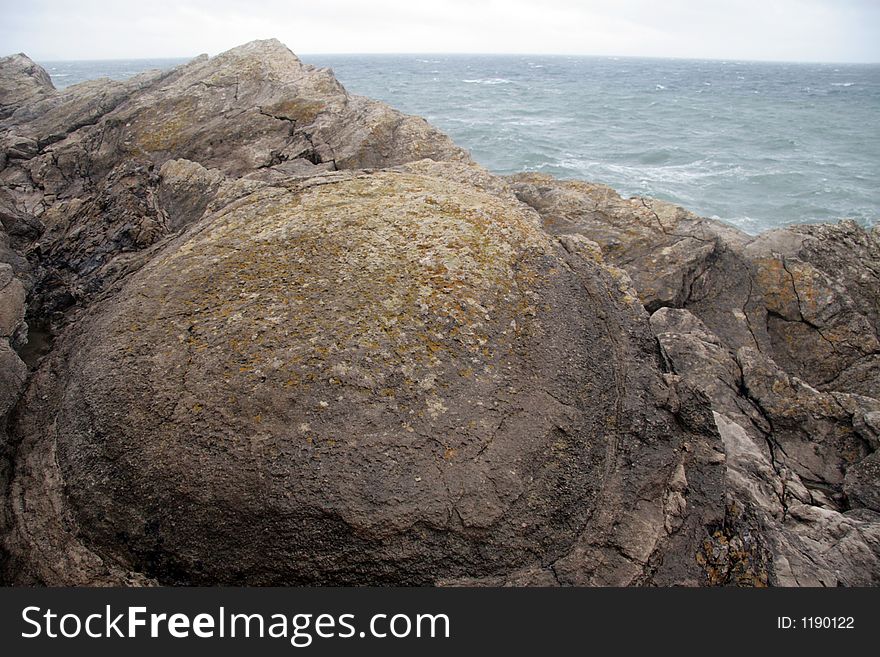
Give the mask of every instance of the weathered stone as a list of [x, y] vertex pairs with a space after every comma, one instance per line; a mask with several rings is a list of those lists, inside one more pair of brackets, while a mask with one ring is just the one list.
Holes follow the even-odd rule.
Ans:
[[541, 174], [520, 174], [509, 178], [511, 186], [519, 198], [536, 209], [541, 215], [547, 230], [554, 234], [579, 233], [600, 244], [606, 259], [630, 273], [644, 305], [650, 312], [664, 306], [681, 306], [687, 301], [692, 284], [703, 272], [710, 257], [714, 254], [720, 235], [734, 241], [744, 240], [745, 236], [719, 222], [704, 219], [671, 204], [648, 198], [623, 199], [613, 190], [605, 186], [570, 180], [557, 180]]
[[[30, 264], [24, 256], [11, 247], [10, 240], [4, 229], [0, 228], [0, 271], [7, 272], [0, 275], [0, 279], [4, 280], [8, 275], [10, 280], [12, 276], [18, 277], [22, 282], [26, 289], [30, 289], [30, 276], [32, 268]], [[12, 269], [6, 269], [5, 266], [9, 266]], [[6, 286], [4, 282], [0, 287]]]
[[774, 550], [774, 570], [777, 584], [787, 586], [880, 586], [880, 558], [877, 547], [880, 543], [880, 515], [863, 509], [858, 512], [842, 513], [818, 506], [802, 504], [789, 507], [789, 515], [797, 522], [791, 523], [791, 533], [777, 535]]
[[22, 105], [53, 92], [54, 88], [50, 78], [43, 68], [37, 65], [24, 54], [21, 53], [0, 58], [0, 119], [6, 118]]
[[743, 383], [748, 397], [758, 405], [772, 427], [772, 439], [782, 452], [780, 456], [817, 495], [821, 495], [835, 507], [843, 509], [842, 484], [848, 468], [863, 460], [876, 448], [865, 435], [854, 426], [853, 417], [880, 411], [880, 400], [837, 393], [821, 393], [800, 380], [785, 373], [773, 362], [754, 351], [744, 348], [737, 355], [743, 374]]
[[880, 488], [877, 484], [880, 479], [880, 453], [875, 452], [846, 471], [844, 489], [849, 501], [850, 505], [857, 507], [864, 507], [880, 513]]
[[[451, 180], [394, 171], [359, 175], [335, 174], [258, 190], [204, 220], [197, 228], [169, 245], [77, 330], [62, 352], [70, 367], [55, 429], [36, 421], [24, 444], [54, 442], [69, 507], [89, 545], [114, 562], [168, 582], [235, 583], [420, 583], [487, 577], [560, 563], [558, 578], [567, 582], [699, 581], [698, 565], [686, 556], [707, 514], [720, 517], [720, 468], [677, 453], [684, 441], [718, 440], [716, 435], [684, 431], [665, 407], [668, 391], [652, 361], [652, 340], [641, 308], [622, 300], [616, 281], [597, 264], [571, 255], [542, 233], [528, 209]], [[593, 572], [597, 562], [569, 557], [572, 550], [625, 561], [613, 572]]]
[[159, 171], [158, 202], [167, 218], [167, 229], [174, 233], [201, 217], [225, 177], [216, 170], [209, 170], [197, 163], [180, 159], [166, 161]]
[[[846, 287], [821, 270], [795, 256], [788, 256], [768, 249], [767, 239], [772, 245], [774, 234], [756, 239], [745, 251], [752, 264], [754, 285], [762, 296], [767, 313], [766, 324], [774, 359], [789, 371], [818, 386], [830, 384], [842, 373], [865, 357], [880, 352], [876, 329], [848, 293]], [[872, 386], [857, 392], [877, 393]], [[864, 269], [870, 271], [867, 259]]]
[[27, 377], [27, 369], [10, 345], [7, 338], [0, 338], [0, 420], [4, 419], [18, 398]]
[[555, 234], [578, 233], [598, 243], [605, 258], [628, 272], [645, 307], [650, 311], [666, 306], [689, 309], [732, 351], [745, 347], [761, 350], [791, 373], [820, 388], [880, 397], [880, 310], [880, 242], [877, 228], [869, 232], [850, 221], [831, 226], [795, 226], [751, 237], [715, 221], [704, 219], [664, 202], [642, 198], [622, 199], [608, 187], [575, 181], [560, 181], [534, 173], [510, 177], [511, 185], [519, 198], [540, 212], [546, 229]]
[[26, 292], [24, 286], [18, 279], [13, 277], [12, 267], [7, 264], [0, 264], [0, 338], [13, 336], [17, 331], [24, 320], [25, 310]]
[[6, 263], [0, 263], [0, 290], [3, 290], [8, 284], [12, 282], [14, 276], [14, 272], [12, 266]]
[[[272, 183], [294, 175], [313, 175], [329, 169], [396, 165], [423, 158], [469, 160], [467, 154], [422, 119], [401, 114], [382, 103], [348, 94], [328, 70], [304, 65], [283, 44], [272, 40], [249, 43], [211, 58], [201, 57], [165, 73], [149, 72], [123, 82], [100, 80], [81, 83], [26, 102], [0, 126], [0, 140], [10, 156], [0, 177], [10, 198], [0, 197], [0, 219], [21, 250], [38, 240], [42, 258], [34, 304], [49, 313], [64, 311], [64, 304], [83, 305], [142, 262], [126, 254], [145, 249], [198, 218], [223, 176], [234, 178], [252, 175]], [[186, 160], [211, 172], [205, 178], [184, 180], [180, 164], [161, 169], [167, 162]]]
[[[651, 316], [651, 325], [656, 334], [667, 366], [685, 381], [704, 391], [710, 398], [726, 458], [729, 511], [724, 525], [711, 531], [698, 558], [705, 568], [708, 583], [745, 585], [852, 584], [875, 583], [880, 550], [875, 540], [877, 518], [869, 514], [876, 510], [876, 450], [880, 439], [873, 425], [879, 414], [876, 400], [849, 394], [823, 393], [790, 376], [762, 354], [744, 347], [735, 357], [701, 321], [687, 310], [662, 308]], [[830, 530], [833, 526], [847, 534], [843, 542]], [[824, 509], [821, 515], [807, 509], [805, 505]]]

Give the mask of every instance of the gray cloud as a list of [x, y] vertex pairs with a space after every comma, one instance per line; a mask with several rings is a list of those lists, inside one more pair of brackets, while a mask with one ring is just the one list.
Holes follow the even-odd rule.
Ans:
[[213, 54], [248, 40], [276, 36], [298, 53], [421, 52], [546, 53], [817, 61], [880, 61], [880, 3], [875, 0], [475, 0], [306, 0], [271, 0], [243, 2], [228, 0], [163, 0], [102, 2], [85, 0], [74, 3], [51, 0], [0, 0], [0, 52], [23, 51], [38, 59], [71, 59], [188, 56], [204, 52]]

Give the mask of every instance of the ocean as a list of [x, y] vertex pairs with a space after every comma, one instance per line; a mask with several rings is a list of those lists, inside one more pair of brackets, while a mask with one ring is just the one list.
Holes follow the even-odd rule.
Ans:
[[[330, 67], [349, 91], [382, 100], [405, 112], [421, 115], [470, 151], [475, 160], [497, 174], [533, 171], [609, 184], [625, 196], [645, 195], [671, 201], [704, 216], [718, 218], [751, 233], [787, 224], [852, 218], [865, 225], [876, 225], [880, 216], [880, 65], [776, 63], [561, 56], [381, 55], [303, 55], [303, 62]], [[120, 80], [150, 68], [167, 68], [187, 60], [42, 62], [59, 88], [87, 79], [105, 76]]]

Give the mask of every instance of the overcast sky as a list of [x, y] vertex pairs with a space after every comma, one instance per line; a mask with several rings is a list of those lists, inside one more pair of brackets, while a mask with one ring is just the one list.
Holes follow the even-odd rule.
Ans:
[[0, 55], [23, 51], [36, 60], [174, 57], [213, 54], [257, 38], [277, 37], [298, 54], [339, 53], [482, 53], [577, 54], [767, 60], [880, 62], [880, 0], [275, 0], [236, 2], [229, 0], [153, 0], [102, 2], [94, 0], [0, 0]]

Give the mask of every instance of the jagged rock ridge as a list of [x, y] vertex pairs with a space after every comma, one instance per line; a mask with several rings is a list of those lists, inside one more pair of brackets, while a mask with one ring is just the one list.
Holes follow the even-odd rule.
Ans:
[[[880, 578], [878, 505], [867, 489], [876, 485], [876, 452], [880, 435], [880, 326], [876, 320], [880, 301], [880, 230], [867, 231], [849, 220], [835, 225], [794, 226], [751, 237], [721, 223], [697, 217], [675, 206], [651, 199], [622, 199], [608, 187], [529, 174], [512, 177], [511, 184], [518, 197], [541, 212], [545, 228], [553, 234], [582, 236], [601, 243], [604, 258], [629, 272], [648, 311], [667, 370], [708, 394], [727, 458], [727, 506], [748, 521], [750, 538], [758, 531], [769, 544], [770, 581], [775, 584], [824, 586], [877, 584]], [[723, 531], [711, 543], [712, 554], [730, 554], [728, 537]], [[715, 578], [728, 582], [732, 571], [727, 567]]]

